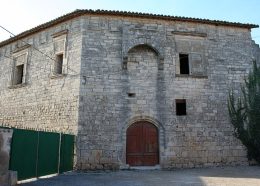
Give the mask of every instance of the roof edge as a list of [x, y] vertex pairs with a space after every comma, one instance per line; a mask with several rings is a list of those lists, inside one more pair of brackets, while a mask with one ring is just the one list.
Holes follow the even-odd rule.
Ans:
[[0, 47], [6, 45], [33, 34], [41, 31], [45, 29], [63, 22], [73, 18], [81, 16], [86, 14], [101, 15], [119, 16], [132, 17], [143, 18], [154, 19], [158, 19], [172, 21], [178, 21], [191, 22], [207, 24], [216, 25], [237, 27], [250, 29], [253, 28], [259, 28], [259, 25], [253, 24], [240, 23], [215, 20], [204, 19], [196, 18], [184, 17], [176, 16], [164, 15], [154, 14], [144, 13], [134, 12], [122, 11], [104, 10], [80, 9], [76, 9], [76, 10], [70, 13], [64, 15], [45, 23], [23, 32], [13, 37], [8, 39], [1, 42], [0, 43]]

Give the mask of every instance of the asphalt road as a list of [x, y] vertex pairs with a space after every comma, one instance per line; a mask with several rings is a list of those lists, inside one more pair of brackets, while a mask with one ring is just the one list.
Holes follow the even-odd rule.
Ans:
[[168, 171], [156, 170], [124, 170], [113, 172], [72, 172], [49, 178], [39, 179], [36, 181], [20, 184], [23, 186], [260, 186], [260, 166], [239, 166], [237, 167], [227, 167], [207, 168], [185, 169], [180, 169]]

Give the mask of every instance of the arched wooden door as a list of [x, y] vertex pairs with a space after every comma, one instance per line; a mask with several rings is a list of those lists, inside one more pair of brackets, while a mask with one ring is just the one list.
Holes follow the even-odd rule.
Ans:
[[131, 166], [153, 166], [159, 164], [159, 155], [158, 136], [158, 132], [157, 127], [150, 123], [145, 121], [141, 121], [133, 124], [127, 129], [127, 133], [126, 152], [126, 163], [130, 165]]

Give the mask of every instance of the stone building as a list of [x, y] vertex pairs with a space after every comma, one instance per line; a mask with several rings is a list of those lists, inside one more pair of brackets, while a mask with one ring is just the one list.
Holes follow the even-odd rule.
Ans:
[[19, 128], [27, 127], [42, 130], [52, 130], [75, 134], [77, 138], [76, 143], [76, 169], [112, 169], [125, 168], [129, 166], [150, 166], [159, 165], [163, 168], [194, 167], [224, 165], [247, 164], [246, 152], [244, 146], [232, 135], [233, 129], [229, 121], [227, 106], [227, 97], [229, 89], [239, 90], [240, 84], [251, 69], [253, 59], [260, 55], [259, 48], [252, 40], [250, 30], [258, 25], [169, 16], [114, 11], [88, 10], [78, 10], [38, 26], [0, 43], [0, 123]]

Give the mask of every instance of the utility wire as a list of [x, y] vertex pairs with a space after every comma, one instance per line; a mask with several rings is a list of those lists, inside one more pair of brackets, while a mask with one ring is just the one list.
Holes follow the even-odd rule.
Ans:
[[[33, 50], [34, 49], [43, 55], [47, 57], [53, 61], [56, 62], [56, 60], [51, 57], [43, 52], [41, 51], [32, 44], [30, 44], [27, 42], [21, 39], [20, 39], [22, 42], [31, 46], [32, 46]], [[10, 34], [15, 37], [17, 35], [14, 34], [10, 31], [4, 27], [0, 25], [0, 29], [1, 28]], [[67, 68], [76, 73], [78, 73], [72, 69], [68, 67]]]
[[[31, 46], [33, 47], [31, 48], [33, 48], [39, 52], [47, 57], [52, 60], [55, 61], [55, 59], [54, 59], [41, 51], [37, 48], [25, 41], [21, 39], [22, 42]], [[8, 30], [4, 27], [0, 25], [1, 28], [10, 34], [15, 37], [16, 35], [12, 33], [12, 32]]]
[[[136, 74], [131, 72], [130, 72], [126, 70], [127, 71], [123, 70], [117, 70], [119, 71], [114, 71], [114, 73], [109, 73], [109, 72], [101, 74], [83, 74], [81, 75], [85, 77], [88, 78], [101, 78], [99, 77], [107, 78], [107, 76], [114, 75], [122, 75], [122, 74], [126, 75], [126, 73], [131, 76], [132, 75]], [[36, 66], [34, 67], [33, 68], [46, 71], [49, 69], [45, 68], [37, 67]], [[3, 57], [13, 60], [13, 58], [8, 56], [6, 56], [4, 55]], [[80, 75], [81, 74], [74, 74], [76, 75]], [[146, 79], [149, 79], [149, 75], [148, 78]]]
[[[102, 76], [103, 78], [103, 76], [116, 75], [122, 74], [122, 71], [120, 70], [118, 71], [117, 71], [113, 73], [98, 74], [92, 75], [94, 74], [84, 74], [82, 75], [88, 77], [86, 78], [98, 77]], [[47, 71], [46, 72], [48, 71], [49, 72], [48, 68], [43, 68], [34, 66], [33, 68], [35, 69]], [[14, 60], [15, 59], [9, 56], [4, 55], [2, 56], [8, 59]], [[73, 74], [76, 75], [81, 75], [77, 73], [78, 74]], [[74, 72], [76, 72], [75, 70]]]
[[[56, 62], [56, 60], [51, 57], [43, 52], [39, 50], [39, 49], [34, 46], [32, 45], [34, 44], [29, 44], [29, 43], [21, 39], [20, 40], [24, 43], [30, 45], [34, 49], [43, 55], [47, 57], [53, 61]], [[89, 77], [87, 78], [94, 77], [108, 75], [117, 75], [122, 73], [122, 72], [120, 69], [119, 71], [114, 73], [100, 74], [92, 75], [88, 75], [82, 74], [87, 77]], [[1, 28], [10, 34], [15, 37], [16, 35], [14, 34], [10, 31], [4, 27], [0, 25], [0, 29]], [[5, 58], [9, 58], [9, 59], [13, 60], [13, 58], [9, 56], [4, 55]], [[67, 66], [68, 69], [76, 73], [77, 73], [76, 71], [72, 69]], [[35, 67], [35, 68], [39, 69], [43, 70], [41, 69], [45, 70], [47, 68], [43, 68]], [[187, 57], [180, 57], [179, 55], [179, 59], [185, 58]]]
[[[45, 70], [43, 71], [47, 72], [47, 69], [49, 73], [50, 71], [46, 68], [34, 66], [33, 68], [40, 70]], [[3, 57], [9, 59], [14, 60], [14, 58], [10, 56], [3, 55]], [[72, 74], [75, 75], [79, 75], [77, 72], [71, 69], [69, 69], [75, 72], [76, 73], [78, 74]]]
[[[32, 46], [32, 48], [39, 52], [43, 55], [47, 57], [53, 61], [56, 62], [56, 60], [51, 57], [43, 52], [39, 50], [39, 49], [25, 41], [21, 39], [22, 42], [31, 46]], [[1, 28], [10, 34], [15, 37], [16, 35], [14, 34], [10, 31], [4, 27], [0, 25], [0, 29]], [[115, 73], [105, 74], [107, 75], [116, 75], [122, 73], [122, 71], [119, 71]], [[97, 74], [99, 75], [85, 75], [88, 77], [103, 76], [104, 74], [99, 74], [101, 75]], [[67, 66], [67, 68], [75, 73], [79, 73], [77, 72], [76, 71], [72, 69]], [[3, 57], [6, 57], [13, 60], [13, 58], [5, 56]], [[183, 57], [178, 57], [181, 58]]]

